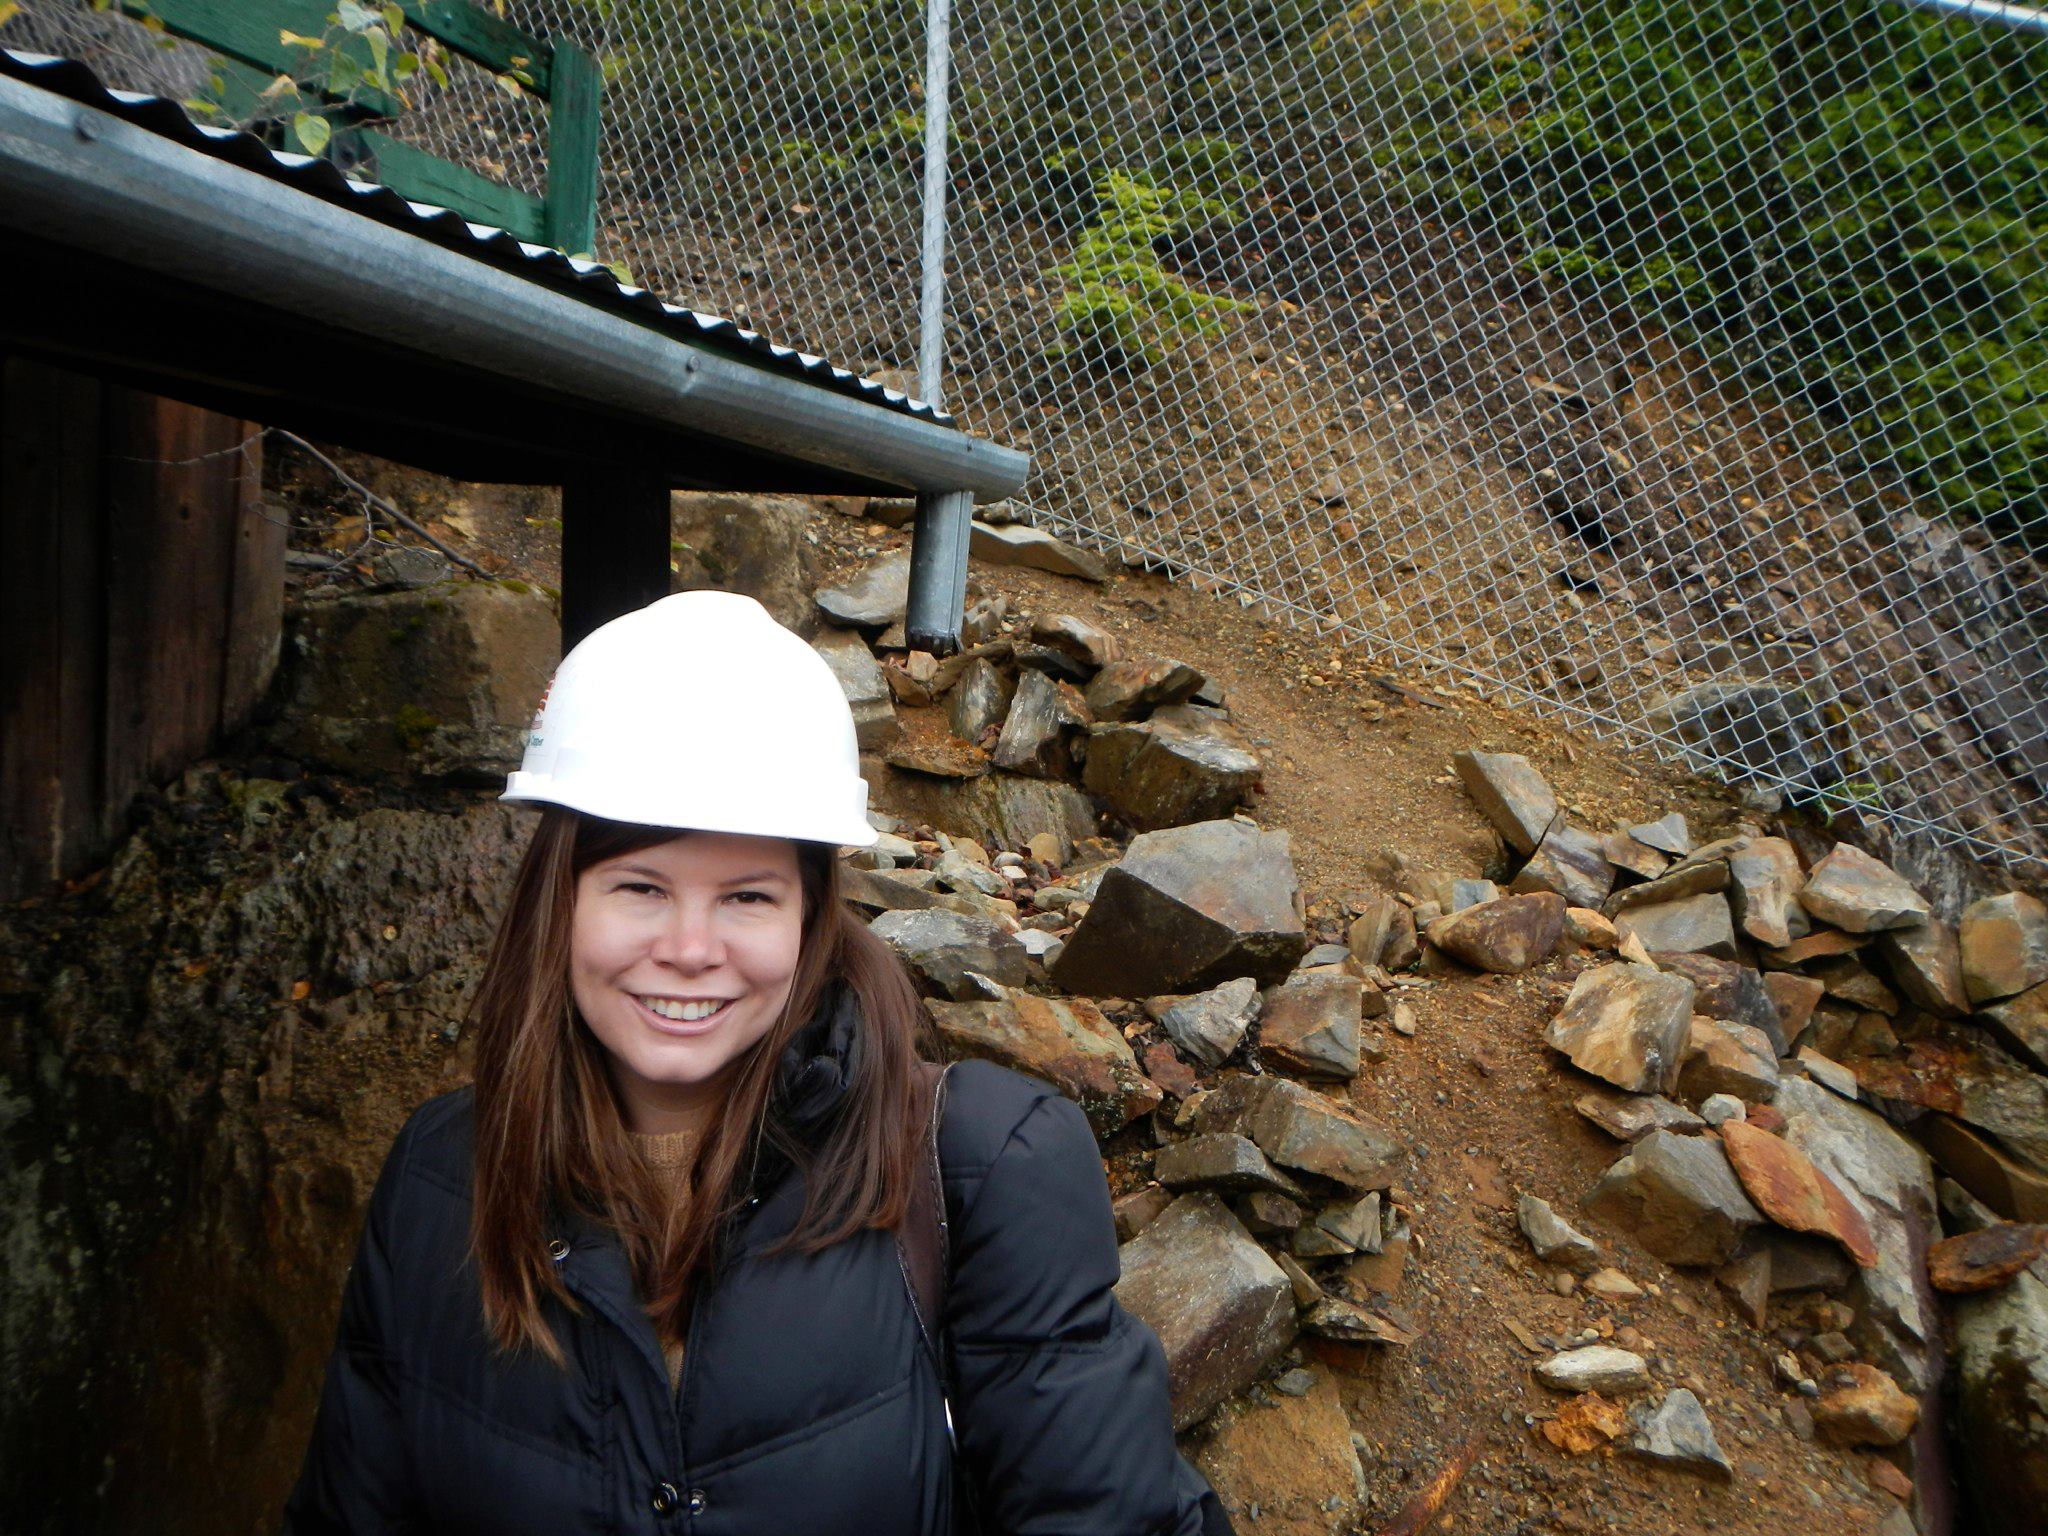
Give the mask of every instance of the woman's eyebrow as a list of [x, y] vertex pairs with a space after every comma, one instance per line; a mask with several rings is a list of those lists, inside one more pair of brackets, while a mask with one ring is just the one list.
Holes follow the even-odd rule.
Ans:
[[634, 863], [620, 863], [609, 866], [610, 872], [616, 875], [635, 875], [644, 876], [666, 884], [667, 877], [663, 872], [650, 866]]
[[789, 877], [780, 872], [769, 869], [723, 880], [720, 884], [726, 887], [760, 883], [789, 883]]

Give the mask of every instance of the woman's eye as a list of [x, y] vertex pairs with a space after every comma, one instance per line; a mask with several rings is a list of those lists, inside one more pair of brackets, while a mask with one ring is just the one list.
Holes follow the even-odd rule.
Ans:
[[740, 904], [757, 904], [772, 903], [773, 897], [765, 891], [753, 890], [745, 890], [732, 893], [731, 899]]
[[660, 887], [647, 882], [627, 882], [616, 888], [619, 890], [639, 894], [661, 895], [662, 891]]

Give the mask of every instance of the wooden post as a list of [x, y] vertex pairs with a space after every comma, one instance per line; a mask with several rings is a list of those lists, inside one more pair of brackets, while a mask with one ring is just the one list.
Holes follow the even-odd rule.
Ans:
[[647, 471], [622, 469], [564, 484], [562, 502], [562, 640], [564, 652], [601, 623], [666, 596], [670, 589], [670, 491], [665, 477]]

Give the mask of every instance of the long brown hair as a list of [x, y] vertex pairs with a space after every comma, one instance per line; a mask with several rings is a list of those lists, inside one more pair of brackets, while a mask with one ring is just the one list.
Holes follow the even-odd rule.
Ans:
[[[686, 1210], [677, 1210], [632, 1141], [605, 1050], [575, 1010], [570, 985], [570, 940], [578, 877], [594, 864], [672, 839], [676, 830], [614, 823], [547, 806], [521, 863], [471, 1014], [476, 1040], [473, 1247], [488, 1330], [505, 1349], [533, 1346], [559, 1364], [564, 1354], [541, 1309], [548, 1294], [574, 1307], [548, 1251], [550, 1213], [579, 1212], [617, 1232], [649, 1312], [664, 1337], [683, 1337], [694, 1282], [716, 1258], [720, 1233], [746, 1194], [747, 1175], [770, 1142], [808, 1176], [806, 1206], [785, 1245], [809, 1252], [873, 1227], [893, 1228], [904, 1218], [914, 1157], [911, 1082], [920, 1004], [903, 964], [845, 907], [834, 850], [819, 844], [797, 843], [804, 907], [801, 947], [787, 1005], [775, 1026], [730, 1068], [729, 1087], [696, 1152]], [[836, 983], [850, 989], [862, 1016], [857, 1066], [844, 1101], [814, 1143], [793, 1140], [772, 1113], [782, 1053]]]

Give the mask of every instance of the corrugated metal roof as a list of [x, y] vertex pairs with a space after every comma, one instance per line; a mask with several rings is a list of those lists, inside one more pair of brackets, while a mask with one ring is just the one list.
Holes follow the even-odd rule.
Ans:
[[175, 100], [108, 89], [88, 66], [73, 60], [0, 48], [0, 72], [121, 118], [207, 156], [227, 162], [520, 275], [651, 323], [682, 341], [709, 344], [819, 386], [931, 422], [951, 425], [951, 415], [822, 359], [778, 344], [725, 318], [669, 303], [648, 291], [620, 281], [608, 268], [467, 220], [452, 210], [410, 201], [381, 185], [349, 179], [331, 161], [270, 148], [249, 133], [196, 123]]

